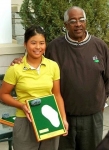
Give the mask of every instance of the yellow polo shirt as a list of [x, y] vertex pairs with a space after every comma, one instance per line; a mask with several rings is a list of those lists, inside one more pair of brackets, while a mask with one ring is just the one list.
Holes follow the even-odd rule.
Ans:
[[[59, 80], [60, 78], [60, 72], [59, 67], [57, 63], [42, 56], [42, 61], [40, 67], [40, 71], [36, 71], [38, 70], [32, 68], [27, 62], [26, 60], [26, 56], [24, 56], [23, 61], [23, 63], [19, 64], [15, 64], [14, 66], [10, 66], [7, 70], [4, 79], [4, 81], [10, 84], [15, 85], [16, 95], [17, 93], [17, 100], [21, 102], [21, 103], [25, 103], [25, 99], [26, 100], [37, 98], [44, 96], [50, 95], [52, 94], [53, 82], [55, 80]], [[23, 111], [19, 109], [17, 109], [16, 116], [20, 117], [24, 117], [25, 115]]]

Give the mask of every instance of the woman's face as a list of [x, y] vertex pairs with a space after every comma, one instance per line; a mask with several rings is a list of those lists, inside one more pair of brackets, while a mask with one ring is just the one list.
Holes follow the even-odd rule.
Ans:
[[28, 41], [29, 42], [25, 43], [25, 47], [27, 51], [28, 56], [34, 59], [39, 58], [40, 58], [45, 51], [46, 47], [46, 43], [45, 38], [42, 34], [36, 34], [36, 35], [31, 37]]

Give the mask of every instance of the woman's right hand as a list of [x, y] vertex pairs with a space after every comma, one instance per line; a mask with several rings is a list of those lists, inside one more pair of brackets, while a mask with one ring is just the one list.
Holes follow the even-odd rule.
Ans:
[[18, 64], [22, 63], [23, 55], [22, 57], [16, 58], [12, 61], [10, 65], [13, 66], [14, 64]]
[[30, 117], [30, 113], [29, 109], [28, 109], [26, 104], [22, 104], [21, 108], [24, 112], [29, 121], [32, 122], [32, 121]]

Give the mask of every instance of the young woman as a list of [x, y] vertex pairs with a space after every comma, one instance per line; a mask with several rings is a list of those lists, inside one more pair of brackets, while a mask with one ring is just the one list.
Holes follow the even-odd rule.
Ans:
[[[37, 142], [33, 129], [31, 122], [30, 113], [26, 105], [25, 101], [27, 100], [36, 98], [49, 95], [54, 94], [62, 116], [62, 118], [67, 132], [68, 130], [68, 124], [67, 122], [65, 113], [63, 100], [60, 93], [60, 73], [59, 68], [56, 62], [53, 61], [45, 58], [43, 55], [45, 51], [46, 47], [46, 40], [45, 33], [41, 27], [32, 26], [26, 30], [24, 37], [24, 46], [27, 52], [28, 53], [24, 56], [23, 61], [21, 64], [15, 64], [15, 65], [8, 68], [6, 73], [4, 79], [0, 92], [1, 99], [7, 104], [9, 105], [17, 108], [16, 115], [16, 119], [14, 124], [13, 135], [13, 144], [14, 150], [57, 150], [58, 148], [59, 137], [58, 136], [41, 142]], [[17, 96], [17, 100], [14, 99], [10, 94], [10, 93], [14, 87], [15, 88]], [[67, 133], [63, 136], [67, 135]]]

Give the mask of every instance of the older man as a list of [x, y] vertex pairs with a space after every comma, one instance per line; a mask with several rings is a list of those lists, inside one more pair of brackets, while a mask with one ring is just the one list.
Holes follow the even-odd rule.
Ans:
[[86, 29], [86, 15], [83, 9], [75, 6], [70, 8], [65, 12], [64, 17], [64, 23], [67, 30], [65, 36], [59, 37], [50, 42], [47, 48], [45, 56], [55, 61], [59, 64], [61, 71], [61, 92], [64, 100], [69, 127], [69, 132], [68, 136], [60, 138], [60, 143], [59, 150], [94, 150], [102, 138], [103, 126], [103, 110], [106, 99], [109, 93], [109, 50], [106, 44], [101, 40], [94, 36], [90, 35]]

